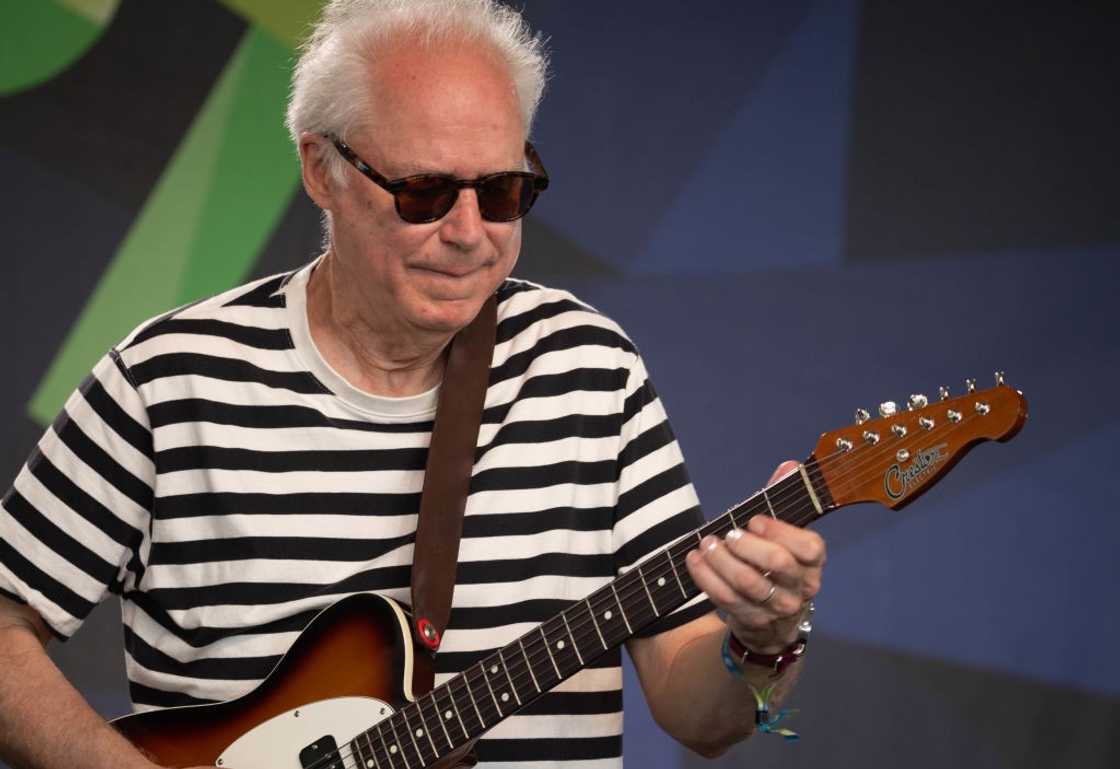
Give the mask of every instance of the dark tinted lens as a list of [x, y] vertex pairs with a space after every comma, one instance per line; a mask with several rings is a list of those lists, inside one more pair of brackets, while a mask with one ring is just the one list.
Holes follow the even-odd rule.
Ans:
[[485, 219], [492, 221], [509, 221], [525, 216], [537, 196], [531, 176], [514, 173], [494, 175], [479, 186], [478, 193], [480, 212]]
[[434, 175], [413, 177], [406, 180], [395, 194], [398, 212], [402, 219], [411, 223], [422, 223], [434, 221], [446, 215], [456, 201], [458, 189], [453, 180], [443, 177]]

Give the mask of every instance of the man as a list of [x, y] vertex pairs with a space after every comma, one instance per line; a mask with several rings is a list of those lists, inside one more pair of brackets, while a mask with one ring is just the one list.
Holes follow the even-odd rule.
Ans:
[[[229, 291], [144, 325], [109, 353], [69, 401], [4, 499], [0, 562], [0, 757], [22, 766], [150, 767], [151, 763], [105, 725], [52, 666], [42, 647], [53, 633], [66, 638], [108, 591], [122, 594], [130, 693], [138, 708], [230, 699], [259, 682], [314, 613], [354, 590], [374, 590], [406, 601], [417, 500], [447, 345], [497, 291], [499, 325], [461, 548], [454, 611], [436, 666], [444, 679], [699, 524], [696, 500], [665, 417], [636, 351], [615, 324], [563, 293], [507, 279], [520, 253], [521, 216], [532, 201], [526, 176], [504, 176], [492, 183], [442, 185], [432, 174], [477, 181], [503, 172], [543, 174], [526, 139], [544, 78], [544, 55], [516, 13], [488, 0], [337, 0], [329, 4], [297, 68], [289, 117], [308, 195], [326, 212], [327, 249], [320, 259], [300, 270]], [[703, 755], [715, 755], [753, 731], [756, 688], [772, 683], [770, 668], [745, 662], [737, 676], [725, 668], [720, 651], [728, 632], [756, 655], [780, 654], [795, 641], [802, 607], [818, 591], [825, 547], [817, 534], [757, 518], [724, 540], [708, 538], [686, 559], [690, 575], [727, 618], [725, 624], [706, 601], [691, 603], [627, 642], [655, 718], [671, 735]], [[483, 762], [621, 762], [621, 678], [617, 651], [578, 674], [530, 711], [499, 724], [478, 746]], [[796, 665], [777, 682], [787, 688]], [[402, 186], [386, 180], [421, 176]]]

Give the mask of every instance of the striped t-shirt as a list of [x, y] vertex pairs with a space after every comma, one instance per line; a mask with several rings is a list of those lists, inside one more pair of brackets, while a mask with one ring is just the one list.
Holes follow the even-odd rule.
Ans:
[[[407, 398], [376, 397], [353, 388], [322, 360], [308, 332], [305, 303], [311, 266], [270, 277], [181, 309], [143, 325], [101, 360], [52, 424], [3, 500], [0, 516], [0, 592], [34, 607], [59, 637], [69, 637], [96, 604], [112, 592], [121, 596], [127, 673], [135, 709], [226, 700], [243, 694], [262, 680], [314, 615], [347, 594], [370, 590], [407, 603], [417, 510], [438, 389]], [[638, 353], [616, 324], [564, 292], [509, 279], [499, 289], [497, 336], [463, 529], [452, 614], [437, 661], [438, 684], [610, 581], [649, 554], [703, 522], [679, 449]], [[477, 749], [482, 762], [615, 767], [621, 764], [622, 705], [620, 655], [616, 648], [485, 735]], [[644, 633], [672, 628], [711, 609], [708, 602], [696, 599]]]

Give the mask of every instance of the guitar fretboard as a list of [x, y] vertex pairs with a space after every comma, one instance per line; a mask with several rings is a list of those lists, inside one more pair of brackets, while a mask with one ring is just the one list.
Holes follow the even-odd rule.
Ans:
[[489, 655], [353, 739], [348, 748], [365, 769], [420, 769], [459, 749], [580, 670], [595, 659], [691, 600], [699, 593], [685, 566], [685, 557], [706, 535], [724, 536], [732, 527], [742, 527], [755, 515], [769, 515], [800, 526], [819, 516], [817, 501], [827, 511], [833, 506], [827, 487], [817, 475], [795, 472], [743, 501], [718, 518], [693, 531], [521, 637]]

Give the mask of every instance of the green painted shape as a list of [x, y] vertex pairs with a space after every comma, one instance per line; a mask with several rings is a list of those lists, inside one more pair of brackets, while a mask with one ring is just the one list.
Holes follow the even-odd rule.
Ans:
[[322, 4], [321, 0], [222, 0], [223, 4], [252, 22], [264, 28], [279, 41], [291, 48], [295, 48], [310, 29], [310, 24], [316, 19]]
[[0, 70], [0, 95], [9, 95], [30, 89], [48, 80], [67, 68], [89, 49], [102, 32], [105, 26], [96, 23], [89, 16], [53, 0], [0, 0]]
[[47, 425], [98, 358], [142, 321], [171, 308], [226, 289], [244, 280], [287, 206], [299, 178], [298, 164], [281, 119], [291, 67], [290, 51], [254, 27], [247, 32], [146, 203], [29, 404], [30, 416]]
[[283, 121], [290, 78], [291, 53], [286, 47], [254, 27], [245, 41], [236, 83], [231, 88], [233, 103], [221, 127], [221, 137], [215, 137], [215, 156], [208, 190], [179, 287], [178, 303], [188, 302], [232, 286], [242, 281], [285, 211], [300, 177], [298, 161]]

